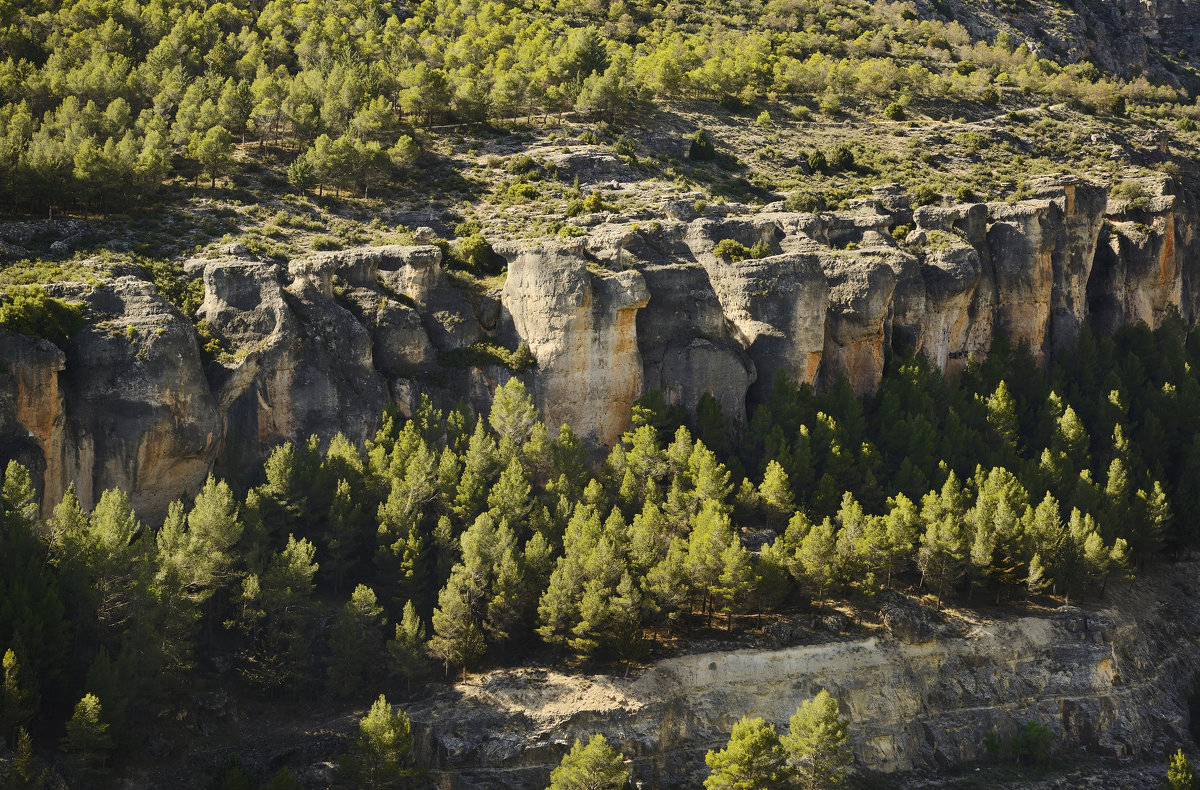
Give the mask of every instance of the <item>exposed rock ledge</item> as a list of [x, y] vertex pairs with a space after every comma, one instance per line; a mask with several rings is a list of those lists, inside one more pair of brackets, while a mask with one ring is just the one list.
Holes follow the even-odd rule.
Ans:
[[[204, 282], [200, 316], [226, 353], [206, 364], [193, 326], [141, 279], [124, 275], [99, 284], [63, 283], [50, 286], [54, 294], [86, 302], [88, 324], [62, 348], [0, 330], [0, 461], [18, 457], [35, 471], [47, 515], [70, 484], [88, 507], [106, 487], [123, 486], [148, 524], [160, 521], [170, 500], [194, 493], [207, 474], [233, 475], [253, 469], [277, 444], [342, 433], [358, 444], [370, 437], [387, 402], [408, 414], [423, 393], [446, 409], [462, 399], [480, 411], [489, 407], [492, 389], [515, 373], [461, 351], [475, 343], [528, 348], [537, 366], [520, 372], [552, 429], [565, 422], [593, 446], [613, 443], [627, 427], [632, 402], [649, 389], [661, 389], [668, 404], [693, 409], [705, 392], [715, 396], [728, 420], [745, 420], [748, 404], [762, 401], [779, 373], [795, 383], [829, 387], [845, 376], [859, 393], [876, 388], [889, 350], [916, 348], [948, 372], [983, 354], [1000, 328], [1044, 359], [1070, 344], [1084, 325], [1103, 335], [1130, 321], [1157, 325], [1170, 309], [1194, 325], [1200, 315], [1200, 208], [1191, 194], [1157, 182], [1148, 205], [1135, 210], [1085, 181], [1035, 181], [1036, 195], [1022, 202], [915, 208], [885, 187], [840, 213], [810, 214], [722, 206], [722, 215], [639, 223], [613, 215], [580, 240], [495, 241], [509, 268], [504, 286], [477, 293], [443, 270], [437, 246], [390, 246], [314, 254], [284, 264], [239, 258], [189, 259], [184, 268]], [[766, 257], [736, 261], [715, 251], [726, 240], [757, 247]]]
[[[969, 612], [951, 616], [952, 629], [923, 642], [903, 641], [884, 629], [866, 638], [773, 650], [744, 649], [688, 655], [662, 660], [630, 678], [570, 675], [538, 668], [495, 672], [460, 684], [410, 709], [422, 762], [435, 768], [432, 777], [439, 788], [541, 788], [573, 739], [603, 732], [634, 764], [635, 777], [650, 787], [696, 787], [704, 773], [703, 752], [724, 743], [740, 715], [762, 716], [782, 729], [800, 702], [824, 686], [850, 714], [857, 765], [873, 770], [934, 772], [986, 757], [983, 735], [992, 728], [1004, 734], [1033, 719], [1052, 730], [1057, 748], [1103, 756], [1153, 759], [1189, 740], [1187, 695], [1200, 667], [1200, 564], [1192, 563], [1156, 571], [1154, 580], [1110, 589], [1108, 605], [1091, 611], [1068, 607], [1043, 613], [993, 620]], [[913, 632], [898, 628], [895, 633], [913, 640]]]

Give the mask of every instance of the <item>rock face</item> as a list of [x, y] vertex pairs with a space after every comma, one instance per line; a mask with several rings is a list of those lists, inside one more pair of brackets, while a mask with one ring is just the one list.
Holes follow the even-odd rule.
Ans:
[[648, 304], [649, 295], [644, 278], [636, 271], [592, 273], [579, 250], [555, 244], [501, 245], [497, 249], [510, 263], [502, 298], [517, 334], [529, 347], [539, 367], [533, 392], [547, 424], [569, 423], [580, 435], [604, 444], [614, 444], [626, 426], [629, 409], [643, 390], [643, 372], [636, 331], [636, 312]]
[[740, 420], [745, 418], [745, 394], [757, 377], [757, 371], [747, 352], [733, 335], [736, 330], [727, 319], [706, 270], [700, 264], [648, 265], [642, 271], [653, 306], [638, 311], [636, 325], [638, 343], [641, 349], [646, 389], [660, 389], [667, 401], [693, 411], [702, 395], [712, 394], [728, 418]]
[[986, 758], [985, 736], [990, 730], [1005, 738], [1033, 720], [1050, 729], [1055, 749], [1067, 752], [1082, 749], [1093, 755], [1155, 759], [1187, 738], [1187, 695], [1200, 666], [1200, 609], [1193, 594], [1200, 590], [1200, 566], [1190, 564], [1170, 569], [1153, 582], [1110, 592], [1111, 605], [1097, 611], [1066, 607], [1047, 614], [993, 620], [959, 619], [952, 613], [935, 624], [903, 602], [885, 607], [885, 626], [871, 636], [775, 650], [744, 649], [681, 656], [657, 662], [636, 677], [570, 676], [537, 668], [491, 673], [409, 708], [419, 753], [441, 788], [540, 788], [573, 740], [601, 732], [633, 762], [634, 778], [654, 787], [696, 787], [706, 773], [703, 756], [708, 749], [723, 747], [733, 726], [742, 715], [761, 716], [783, 731], [799, 703], [825, 687], [849, 716], [857, 766], [871, 770], [934, 773]]
[[190, 322], [157, 296], [153, 286], [130, 276], [98, 287], [70, 287], [62, 296], [86, 302], [89, 321], [61, 351], [44, 341], [8, 336], [0, 345], [9, 375], [12, 418], [41, 451], [41, 480], [47, 513], [71, 484], [86, 504], [106, 488], [118, 486], [130, 492], [134, 505], [142, 512], [162, 513], [170, 501], [188, 492], [208, 473], [220, 435], [219, 414], [202, 372], [195, 334]]
[[204, 300], [198, 316], [223, 346], [215, 361], [202, 361], [194, 329], [144, 282], [128, 275], [99, 286], [55, 285], [55, 293], [88, 303], [88, 325], [63, 349], [28, 338], [0, 338], [0, 450], [38, 470], [48, 509], [72, 483], [86, 504], [107, 485], [127, 485], [149, 518], [157, 518], [171, 498], [193, 491], [212, 468], [223, 474], [250, 468], [278, 443], [342, 434], [361, 443], [373, 433], [380, 412], [391, 401], [408, 415], [423, 394], [447, 408], [459, 400], [486, 411], [492, 388], [515, 374], [486, 349], [528, 347], [536, 365], [521, 373], [551, 427], [566, 423], [594, 445], [612, 444], [628, 426], [631, 404], [649, 389], [661, 389], [667, 403], [690, 409], [708, 392], [731, 422], [747, 418], [747, 406], [763, 401], [777, 377], [828, 389], [845, 376], [859, 394], [876, 388], [888, 351], [918, 350], [947, 372], [986, 352], [1000, 328], [1045, 360], [1067, 347], [1085, 326], [1102, 335], [1135, 320], [1155, 325], [1176, 308], [1188, 324], [1200, 317], [1200, 210], [1189, 193], [1173, 194], [1165, 184], [1149, 184], [1150, 201], [1133, 206], [1109, 200], [1105, 190], [1081, 181], [1035, 181], [1024, 202], [910, 208], [904, 195], [884, 187], [840, 213], [806, 214], [725, 205], [703, 213], [671, 209], [658, 221], [636, 224], [598, 215], [586, 239], [495, 242], [509, 267], [502, 287], [444, 272], [438, 246], [388, 246], [312, 254], [283, 265], [236, 257], [187, 261], [186, 270], [204, 279]]

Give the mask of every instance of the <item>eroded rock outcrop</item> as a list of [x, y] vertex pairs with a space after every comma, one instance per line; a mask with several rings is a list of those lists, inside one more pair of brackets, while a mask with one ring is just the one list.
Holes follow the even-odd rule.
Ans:
[[41, 451], [31, 466], [42, 485], [44, 510], [47, 514], [71, 485], [85, 505], [91, 505], [103, 489], [118, 486], [129, 492], [135, 507], [145, 514], [160, 515], [171, 500], [185, 494], [208, 473], [221, 435], [218, 409], [203, 375], [195, 333], [190, 322], [157, 296], [153, 285], [128, 275], [94, 287], [72, 284], [54, 287], [55, 295], [84, 302], [88, 321], [61, 350], [46, 341], [6, 334], [0, 342], [0, 356], [6, 369], [0, 376], [0, 397], [7, 401], [0, 423], [5, 427], [6, 442], [23, 440]]
[[[461, 399], [486, 411], [492, 388], [514, 374], [524, 377], [549, 425], [568, 423], [595, 446], [613, 443], [628, 425], [631, 403], [651, 388], [661, 389], [668, 404], [693, 409], [705, 392], [715, 396], [728, 420], [741, 421], [781, 374], [792, 383], [831, 388], [844, 376], [860, 394], [876, 388], [888, 351], [915, 349], [949, 372], [984, 354], [1000, 329], [1045, 360], [1071, 343], [1085, 325], [1104, 335], [1133, 320], [1156, 325], [1174, 308], [1191, 324], [1200, 316], [1200, 211], [1189, 192], [1173, 193], [1167, 183], [1145, 183], [1148, 199], [1109, 201], [1107, 191], [1081, 181], [1041, 181], [1020, 202], [911, 208], [902, 192], [882, 187], [835, 213], [785, 212], [781, 203], [757, 213], [735, 205], [667, 209], [660, 220], [635, 223], [611, 215], [597, 216], [582, 239], [494, 242], [509, 267], [504, 284], [447, 274], [437, 245], [387, 246], [310, 254], [284, 265], [252, 259], [245, 249], [225, 248], [222, 258], [184, 263], [205, 285], [199, 317], [222, 346], [214, 361], [202, 362], [193, 326], [154, 294], [152, 285], [127, 275], [101, 285], [56, 284], [55, 293], [88, 302], [88, 325], [63, 351], [27, 338], [7, 338], [0, 349], [0, 448], [37, 469], [50, 508], [72, 483], [86, 502], [105, 485], [128, 485], [139, 503], [157, 513], [173, 497], [196, 489], [210, 468], [251, 467], [279, 442], [342, 434], [364, 441], [389, 400], [409, 414], [423, 394], [446, 408]], [[515, 350], [525, 343], [537, 364], [516, 374], [487, 348]]]
[[642, 360], [637, 341], [636, 312], [650, 301], [645, 281], [638, 271], [591, 271], [578, 248], [551, 243], [498, 245], [497, 249], [510, 263], [502, 298], [517, 333], [537, 360], [538, 374], [534, 380], [534, 394], [547, 424], [569, 423], [581, 435], [608, 445], [615, 442], [627, 426], [630, 407], [643, 390]]
[[723, 747], [735, 722], [743, 715], [761, 716], [783, 730], [800, 702], [824, 688], [832, 692], [849, 718], [858, 767], [883, 772], [914, 770], [931, 773], [987, 758], [985, 734], [993, 730], [1004, 737], [1031, 720], [1050, 728], [1057, 751], [1153, 759], [1187, 738], [1187, 695], [1200, 668], [1200, 606], [1196, 605], [1200, 567], [1193, 563], [1166, 569], [1153, 581], [1110, 592], [1111, 604], [1092, 610], [1065, 607], [1049, 613], [993, 619], [946, 617], [934, 625], [906, 610], [891, 617], [895, 635], [884, 626], [869, 635], [773, 650], [747, 648], [682, 656], [659, 661], [632, 678], [569, 675], [543, 669], [522, 669], [490, 673], [408, 708], [421, 757], [441, 788], [540, 788], [572, 741], [599, 732], [632, 761], [635, 778], [655, 787], [695, 787], [706, 773], [703, 756], [708, 749]]
[[338, 432], [359, 443], [372, 434], [388, 398], [386, 383], [373, 364], [373, 337], [350, 312], [325, 295], [323, 268], [319, 265], [291, 268], [292, 283], [285, 289], [280, 268], [272, 264], [216, 262], [204, 267], [205, 299], [199, 314], [230, 351], [230, 357], [215, 370], [216, 392], [225, 419], [224, 434], [227, 445], [236, 444], [236, 452], [251, 462], [263, 456], [270, 448], [285, 441], [301, 441], [313, 433], [326, 440]]

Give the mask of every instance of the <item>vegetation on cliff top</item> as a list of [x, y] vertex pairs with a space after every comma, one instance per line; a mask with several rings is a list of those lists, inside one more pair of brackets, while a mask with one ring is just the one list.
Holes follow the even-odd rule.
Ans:
[[[563, 220], [603, 209], [633, 212], [670, 193], [755, 203], [789, 199], [795, 207], [834, 208], [880, 184], [898, 182], [921, 202], [958, 191], [973, 200], [1023, 196], [1031, 175], [1068, 172], [1115, 183], [1132, 174], [1188, 172], [1199, 112], [1185, 83], [1106, 73], [1088, 61], [1055, 60], [1050, 50], [1002, 31], [971, 34], [939, 4], [931, 15], [912, 3], [777, 0], [747, 4], [539, 2], [522, 5], [435, 0], [368, 7], [349, 1], [323, 5], [285, 0], [207, 4], [176, 0], [95, 7], [86, 3], [15, 4], [5, 12], [0, 87], [0, 205], [15, 213], [139, 213], [132, 240], [159, 255], [188, 240], [202, 246], [228, 235], [254, 251], [283, 257], [305, 248], [356, 243], [334, 228], [364, 206], [396, 216], [420, 210], [448, 231], [465, 218], [480, 221], [489, 233], [539, 235], [581, 232]], [[581, 187], [570, 171], [588, 157], [642, 187], [599, 195]], [[193, 233], [155, 231], [148, 215], [176, 211], [205, 217]], [[311, 214], [316, 228], [294, 226], [286, 216]]]

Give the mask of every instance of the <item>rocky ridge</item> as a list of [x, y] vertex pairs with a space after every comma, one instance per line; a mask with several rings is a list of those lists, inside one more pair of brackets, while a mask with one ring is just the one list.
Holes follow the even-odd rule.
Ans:
[[[1157, 182], [1147, 206], [1129, 207], [1088, 182], [1036, 182], [1032, 198], [1014, 203], [911, 207], [901, 192], [884, 188], [838, 213], [792, 213], [776, 203], [757, 212], [733, 204], [698, 209], [681, 200], [648, 218], [598, 214], [581, 240], [494, 241], [509, 267], [503, 285], [480, 291], [445, 269], [436, 245], [392, 246], [313, 254], [281, 266], [232, 249], [219, 257], [186, 261], [186, 271], [204, 279], [204, 299], [199, 314], [225, 353], [205, 363], [193, 325], [141, 279], [127, 274], [96, 285], [70, 283], [51, 286], [55, 294], [87, 303], [88, 324], [61, 349], [43, 340], [7, 334], [0, 337], [0, 453], [34, 467], [49, 509], [72, 483], [86, 505], [105, 487], [122, 485], [147, 519], [159, 518], [169, 500], [195, 490], [212, 468], [224, 474], [247, 466], [284, 441], [344, 434], [358, 443], [368, 438], [388, 401], [407, 413], [423, 392], [445, 407], [462, 398], [484, 409], [494, 386], [515, 374], [524, 377], [549, 424], [567, 423], [594, 444], [612, 443], [625, 430], [632, 401], [654, 387], [670, 402], [691, 410], [704, 393], [714, 394], [728, 419], [740, 420], [780, 374], [795, 383], [829, 386], [845, 376], [860, 393], [877, 385], [889, 349], [917, 348], [949, 372], [984, 353], [1001, 327], [1043, 359], [1072, 341], [1084, 324], [1103, 334], [1134, 320], [1156, 325], [1171, 307], [1193, 324], [1200, 309], [1200, 276], [1195, 269], [1200, 214], [1191, 195]], [[513, 350], [525, 343], [537, 365], [522, 373], [461, 354], [480, 340]], [[767, 254], [739, 261], [715, 252], [727, 238]]]

